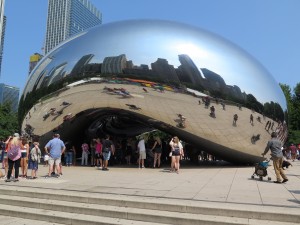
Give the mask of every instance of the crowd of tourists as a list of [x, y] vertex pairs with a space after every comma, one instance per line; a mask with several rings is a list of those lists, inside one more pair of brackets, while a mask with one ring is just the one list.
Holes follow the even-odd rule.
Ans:
[[[117, 139], [119, 138], [111, 138], [108, 134], [101, 138], [94, 138], [89, 143], [85, 141], [79, 146], [75, 146], [69, 141], [64, 142], [56, 132], [53, 136], [41, 151], [38, 142], [28, 142], [27, 138], [21, 137], [17, 132], [13, 136], [9, 136], [6, 140], [0, 140], [2, 168], [0, 175], [6, 182], [18, 182], [20, 177], [28, 179], [38, 179], [38, 168], [41, 163], [49, 167], [48, 174], [44, 178], [53, 177], [60, 177], [62, 174], [62, 166], [75, 166], [78, 159], [82, 166], [89, 166], [96, 167], [104, 171], [109, 171], [108, 166], [119, 165], [132, 165], [140, 169], [146, 168], [160, 168], [163, 163], [167, 163], [170, 168], [170, 172], [174, 172], [179, 173], [180, 165], [180, 161], [186, 157], [184, 153], [183, 142], [180, 141], [178, 137], [171, 137], [167, 140], [161, 140], [160, 136], [145, 137], [143, 134], [138, 137]], [[82, 157], [76, 158], [76, 154]]]

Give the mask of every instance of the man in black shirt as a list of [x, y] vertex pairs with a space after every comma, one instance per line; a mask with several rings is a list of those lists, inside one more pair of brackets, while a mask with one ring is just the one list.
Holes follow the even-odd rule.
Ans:
[[108, 161], [110, 158], [111, 154], [114, 155], [114, 147], [113, 143], [110, 139], [110, 136], [108, 135], [106, 135], [105, 140], [103, 142], [102, 152], [103, 158], [103, 165], [102, 170], [104, 171], [108, 171], [107, 165], [108, 167]]

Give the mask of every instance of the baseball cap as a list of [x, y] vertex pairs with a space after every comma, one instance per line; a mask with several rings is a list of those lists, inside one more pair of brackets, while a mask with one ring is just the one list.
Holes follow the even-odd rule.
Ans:
[[20, 137], [21, 136], [17, 133], [13, 133], [15, 134], [12, 136], [16, 137]]

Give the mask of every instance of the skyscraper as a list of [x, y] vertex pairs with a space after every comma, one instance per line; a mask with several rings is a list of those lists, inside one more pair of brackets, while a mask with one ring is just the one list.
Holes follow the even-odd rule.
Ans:
[[18, 108], [19, 96], [19, 92], [20, 92], [19, 88], [7, 85], [3, 83], [0, 83], [0, 104], [9, 103], [10, 103], [12, 107], [12, 111], [17, 112]]
[[4, 8], [5, 0], [0, 0], [0, 77], [1, 75], [1, 71], [2, 57], [3, 53], [4, 39], [5, 29], [6, 21], [6, 17], [4, 15]]
[[38, 53], [34, 53], [34, 54], [30, 56], [29, 69], [29, 75], [31, 72], [43, 56], [42, 55]]
[[45, 46], [44, 50], [46, 54], [52, 49], [60, 43], [73, 35], [82, 31], [86, 29], [102, 23], [102, 16], [98, 9], [93, 6], [88, 0], [66, 0], [62, 1], [52, 0], [48, 0], [48, 7], [47, 26], [46, 35]]

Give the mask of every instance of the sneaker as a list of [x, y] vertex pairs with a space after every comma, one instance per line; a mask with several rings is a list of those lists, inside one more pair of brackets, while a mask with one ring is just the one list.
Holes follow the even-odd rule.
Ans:
[[6, 179], [5, 182], [11, 182], [11, 179]]
[[279, 184], [283, 182], [279, 181], [275, 181], [272, 183], [276, 183]]
[[14, 179], [14, 182], [19, 182], [19, 181], [18, 177], [17, 179]]
[[289, 179], [283, 179], [282, 183], [286, 183], [288, 180]]

